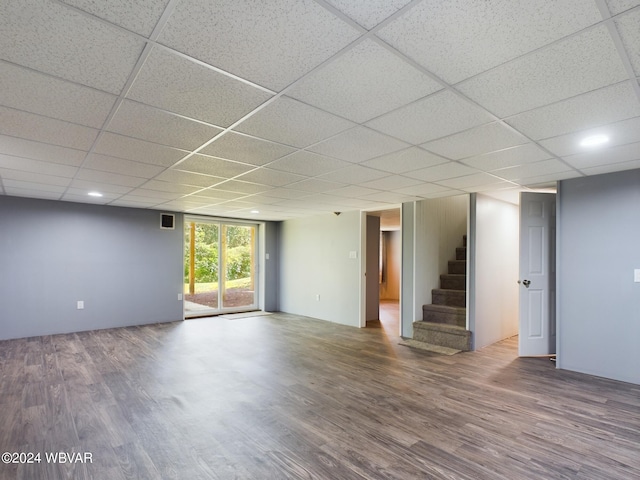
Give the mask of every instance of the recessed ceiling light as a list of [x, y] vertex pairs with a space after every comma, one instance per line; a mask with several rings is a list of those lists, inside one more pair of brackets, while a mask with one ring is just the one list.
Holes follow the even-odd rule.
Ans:
[[599, 135], [595, 135], [584, 138], [580, 143], [580, 146], [587, 147], [593, 147], [601, 145], [606, 143], [609, 141], [609, 137], [600, 133]]
[[93, 192], [89, 192], [88, 195], [94, 197], [102, 197], [103, 195], [103, 194], [98, 192], [92, 191]]
[[257, 214], [260, 213], [259, 210], [251, 210], [252, 215], [253, 214]]

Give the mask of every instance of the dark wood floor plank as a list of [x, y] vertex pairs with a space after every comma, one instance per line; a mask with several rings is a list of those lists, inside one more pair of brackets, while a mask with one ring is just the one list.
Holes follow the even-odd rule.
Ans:
[[91, 452], [94, 463], [60, 464], [0, 465], [0, 479], [79, 478], [106, 479], [253, 479], [257, 478], [368, 479], [625, 479], [640, 478], [640, 386], [555, 369], [547, 359], [518, 359], [516, 337], [475, 352], [441, 356], [400, 346], [397, 334], [397, 304], [383, 304], [383, 320], [361, 330], [285, 313], [231, 320], [217, 318], [5, 341], [0, 342], [0, 447], [9, 452]]

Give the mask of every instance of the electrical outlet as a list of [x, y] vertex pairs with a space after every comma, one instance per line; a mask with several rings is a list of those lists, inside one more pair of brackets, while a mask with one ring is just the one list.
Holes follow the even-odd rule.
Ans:
[[320, 301], [320, 294], [317, 294], [316, 297], [316, 301]]
[[183, 299], [183, 294], [179, 293], [178, 294], [178, 301], [182, 301]]
[[77, 309], [79, 310], [84, 309], [84, 301], [77, 301]]

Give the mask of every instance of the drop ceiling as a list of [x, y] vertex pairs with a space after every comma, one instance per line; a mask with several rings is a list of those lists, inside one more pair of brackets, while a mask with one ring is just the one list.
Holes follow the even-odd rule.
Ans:
[[[276, 220], [345, 210], [385, 210], [403, 202], [474, 192], [507, 192], [549, 186], [562, 179], [640, 168], [640, 0], [457, 0], [272, 0], [265, 2], [242, 0], [111, 0], [5, 0], [0, 3], [0, 194], [251, 219]], [[594, 149], [579, 146], [583, 137], [604, 133], [610, 141]]]

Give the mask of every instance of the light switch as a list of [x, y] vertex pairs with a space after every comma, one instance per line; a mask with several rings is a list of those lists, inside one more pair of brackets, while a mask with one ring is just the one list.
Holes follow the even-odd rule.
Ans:
[[357, 259], [357, 251], [350, 251], [349, 254], [349, 258], [352, 259]]
[[640, 269], [634, 269], [634, 282], [636, 283], [640, 283]]

